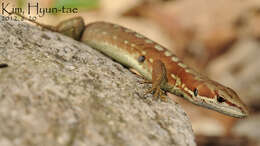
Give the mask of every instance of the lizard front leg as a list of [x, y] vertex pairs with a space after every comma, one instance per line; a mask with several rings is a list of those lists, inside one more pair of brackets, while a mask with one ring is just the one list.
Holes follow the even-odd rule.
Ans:
[[165, 66], [163, 62], [159, 60], [155, 60], [152, 65], [152, 79], [151, 84], [152, 82], [152, 88], [148, 90], [145, 94], [150, 93], [154, 93], [154, 98], [158, 98], [158, 96], [161, 100], [165, 101], [167, 100], [165, 94], [165, 92], [160, 88], [163, 86], [168, 82], [167, 75], [166, 67]]

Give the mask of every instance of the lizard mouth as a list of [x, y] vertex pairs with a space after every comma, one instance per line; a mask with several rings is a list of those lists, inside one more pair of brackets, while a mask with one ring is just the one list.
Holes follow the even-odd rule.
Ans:
[[216, 111], [224, 114], [230, 116], [238, 118], [243, 118], [247, 116], [248, 116], [248, 111], [246, 110], [242, 110], [241, 108], [235, 107], [231, 107], [227, 105], [224, 105], [220, 107], [219, 106], [215, 106], [216, 108], [212, 110], [216, 110]]
[[225, 114], [226, 115], [238, 118], [243, 118], [248, 116], [248, 113], [240, 110], [241, 109], [233, 109], [229, 107], [228, 110], [221, 111], [221, 113]]
[[247, 109], [245, 108], [247, 107], [236, 107], [234, 106], [232, 107], [227, 104], [223, 103], [223, 105], [221, 106], [218, 105], [213, 103], [210, 104], [202, 102], [196, 102], [195, 104], [199, 105], [204, 107], [218, 112], [226, 115], [238, 118], [243, 118], [247, 116], [248, 116], [249, 113]]

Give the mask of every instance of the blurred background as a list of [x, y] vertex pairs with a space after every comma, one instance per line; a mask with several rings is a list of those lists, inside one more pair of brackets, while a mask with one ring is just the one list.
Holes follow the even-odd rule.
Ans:
[[50, 25], [56, 25], [62, 20], [77, 16], [82, 16], [86, 23], [97, 21], [106, 21], [116, 23], [132, 29], [163, 45], [180, 57], [184, 62], [196, 70], [225, 85], [234, 89], [248, 106], [250, 110], [250, 116], [245, 119], [238, 119], [229, 117], [191, 104], [173, 95], [169, 95], [172, 99], [181, 104], [191, 120], [193, 129], [196, 136], [196, 141], [199, 146], [215, 145], [228, 146], [260, 146], [260, 40], [260, 0], [220, 0], [216, 1], [204, 0], [37, 0], [32, 1], [26, 0], [3, 0], [5, 4], [10, 3], [7, 9], [13, 7], [21, 7], [26, 9], [29, 3], [33, 5], [39, 4], [39, 8], [58, 8], [63, 6], [66, 8], [78, 8], [78, 13], [63, 13], [55, 14], [47, 13], [41, 17], [36, 15], [36, 9], [34, 9], [30, 16], [26, 13], [24, 15], [28, 17], [34, 16], [38, 22]]

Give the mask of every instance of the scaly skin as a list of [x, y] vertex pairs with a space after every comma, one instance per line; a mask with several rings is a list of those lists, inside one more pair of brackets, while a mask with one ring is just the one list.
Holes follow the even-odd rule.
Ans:
[[241, 118], [248, 116], [248, 110], [244, 103], [240, 99], [238, 95], [233, 90], [202, 75], [185, 65], [179, 58], [157, 43], [136, 32], [118, 25], [105, 22], [96, 22], [89, 24], [84, 28], [84, 22], [81, 16], [62, 22], [56, 27], [51, 27], [44, 25], [40, 25], [49, 29], [69, 36], [77, 40], [79, 40], [98, 50], [117, 61], [125, 65], [135, 69], [147, 79], [153, 83], [151, 91], [155, 91], [155, 95], [161, 95], [161, 89], [186, 99], [194, 104], [208, 108], [230, 116]]
[[[165, 66], [167, 73], [166, 72], [167, 83], [160, 85], [164, 90], [173, 94], [183, 97], [194, 104], [202, 106], [219, 112], [230, 116], [243, 118], [248, 115], [248, 111], [244, 103], [240, 99], [238, 95], [231, 89], [211, 80], [188, 67], [176, 56], [174, 55], [165, 48], [153, 41], [133, 31], [118, 25], [104, 22], [95, 22], [87, 25], [81, 38], [81, 41], [93, 47], [123, 64], [135, 69], [147, 79], [152, 81], [153, 71], [160, 68], [153, 68], [153, 62], [157, 60], [161, 61]], [[140, 58], [141, 57], [145, 58], [143, 62]]]

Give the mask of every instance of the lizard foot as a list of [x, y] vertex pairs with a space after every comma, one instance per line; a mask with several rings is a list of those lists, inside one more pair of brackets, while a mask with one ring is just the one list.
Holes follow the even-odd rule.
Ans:
[[153, 94], [153, 98], [157, 100], [159, 97], [162, 101], [167, 102], [167, 98], [165, 92], [161, 89], [159, 88], [161, 87], [154, 87], [156, 88], [153, 87], [151, 88], [143, 94], [145, 95], [151, 93]]

